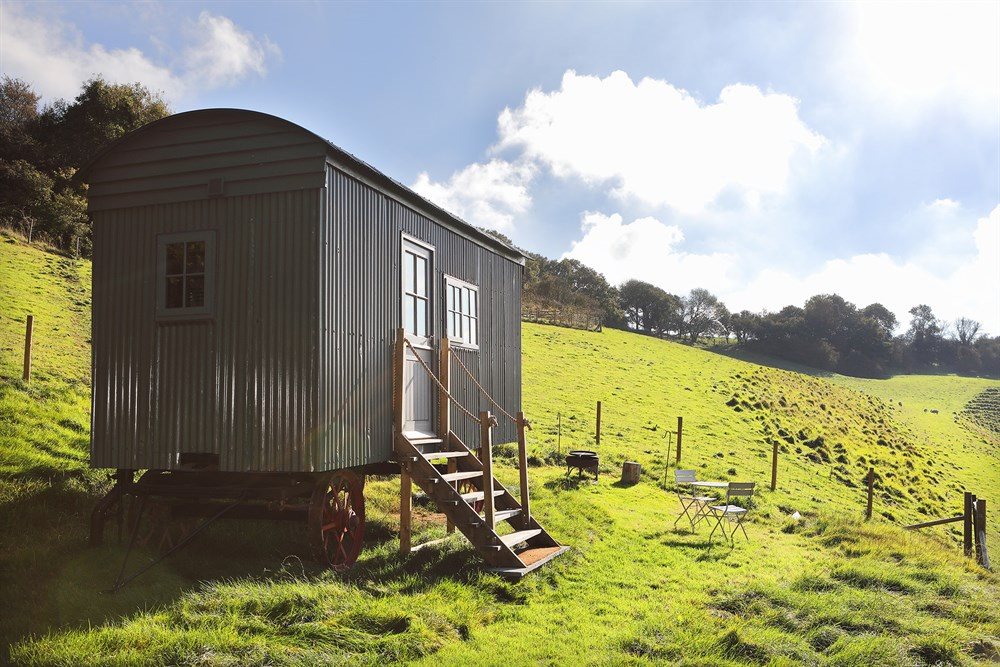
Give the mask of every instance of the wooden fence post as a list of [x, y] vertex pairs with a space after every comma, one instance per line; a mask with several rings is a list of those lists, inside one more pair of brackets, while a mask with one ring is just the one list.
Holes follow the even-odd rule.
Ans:
[[561, 456], [561, 411], [557, 413], [557, 453]]
[[870, 468], [866, 477], [867, 495], [867, 500], [865, 516], [865, 520], [870, 520], [872, 516], [873, 502], [874, 469]]
[[776, 491], [777, 473], [778, 451], [779, 447], [777, 442], [774, 442], [772, 449], [772, 461], [771, 478], [770, 491]]
[[409, 474], [405, 470], [401, 470], [400, 481], [401, 481], [400, 498], [400, 553], [401, 557], [405, 557], [409, 555], [411, 551], [411, 542], [412, 498], [411, 479]]
[[27, 315], [26, 324], [23, 363], [23, 380], [26, 382], [30, 381], [31, 369], [32, 340], [33, 330], [33, 315]]
[[492, 414], [488, 411], [481, 411], [479, 415], [481, 436], [481, 460], [483, 467], [484, 518], [491, 530], [495, 527], [495, 519], [493, 489], [492, 452]]
[[970, 492], [966, 491], [964, 494], [963, 515], [963, 552], [966, 557], [973, 557], [973, 529], [974, 507], [974, 495]]
[[678, 415], [677, 422], [677, 429], [676, 452], [676, 461], [678, 464], [681, 460], [682, 441], [683, 425], [683, 417]]
[[530, 524], [530, 516], [528, 478], [527, 465], [526, 442], [525, 430], [530, 428], [525, 418], [524, 413], [519, 411], [516, 416], [517, 420], [517, 429], [520, 479], [520, 488], [522, 520], [526, 529]]
[[602, 405], [601, 401], [597, 401], [596, 410], [596, 445], [600, 446], [601, 430], [601, 411]]
[[977, 498], [976, 502], [975, 523], [974, 527], [976, 547], [977, 562], [985, 568], [990, 570], [990, 564], [986, 542], [986, 500]]

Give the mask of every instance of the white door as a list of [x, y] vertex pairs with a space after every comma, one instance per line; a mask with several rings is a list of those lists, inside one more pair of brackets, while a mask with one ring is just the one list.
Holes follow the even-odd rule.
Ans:
[[435, 385], [426, 369], [434, 370], [433, 327], [433, 249], [404, 237], [402, 255], [402, 277], [401, 284], [402, 324], [405, 334], [427, 369], [422, 366], [411, 349], [406, 346], [403, 379], [404, 388], [403, 427], [404, 433], [411, 436], [434, 436], [434, 411]]

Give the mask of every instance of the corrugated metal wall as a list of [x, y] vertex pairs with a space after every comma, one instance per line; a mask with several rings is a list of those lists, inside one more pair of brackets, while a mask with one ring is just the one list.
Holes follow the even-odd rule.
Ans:
[[[443, 275], [448, 274], [480, 287], [480, 350], [461, 350], [462, 360], [507, 411], [519, 410], [521, 398], [520, 321], [521, 266], [442, 226], [330, 165], [327, 169], [326, 222], [321, 229], [321, 303], [320, 396], [325, 398], [320, 408], [322, 447], [320, 465], [327, 469], [386, 460], [392, 454], [392, 347], [396, 329], [400, 326], [400, 280], [401, 232], [434, 245], [434, 337], [439, 342], [444, 328]], [[453, 374], [456, 397], [474, 412], [492, 407], [479, 398], [479, 392], [457, 367]], [[453, 409], [452, 426], [471, 447], [479, 440], [478, 426]], [[515, 438], [513, 426], [502, 421], [494, 437], [497, 443]]]
[[[318, 241], [321, 189], [206, 200], [95, 213], [93, 352], [94, 370], [92, 465], [99, 467], [174, 468], [178, 452], [215, 452], [224, 470], [309, 470], [316, 446], [318, 359]], [[215, 229], [215, 316], [210, 321], [158, 322], [155, 316], [156, 234]]]
[[[180, 115], [141, 132], [102, 157], [89, 172], [91, 212], [94, 218], [94, 263], [92, 465], [96, 467], [173, 468], [180, 452], [217, 452], [224, 471], [307, 471], [331, 469], [387, 460], [392, 455], [392, 343], [399, 324], [401, 231], [434, 245], [434, 335], [440, 341], [444, 323], [443, 275], [448, 274], [480, 286], [480, 350], [461, 352], [464, 362], [510, 412], [520, 407], [520, 266], [385, 195], [403, 188], [385, 179], [386, 192], [345, 173], [359, 164], [331, 165], [326, 159], [354, 159], [285, 121], [246, 112], [219, 110]], [[157, 234], [215, 230], [214, 317], [188, 323], [157, 321], [155, 307]], [[489, 408], [457, 368], [453, 376], [456, 395], [473, 411]], [[477, 426], [453, 410], [452, 424], [470, 446], [478, 440]], [[223, 178], [225, 196], [208, 198], [208, 181]], [[495, 441], [512, 440], [514, 428], [502, 422]]]

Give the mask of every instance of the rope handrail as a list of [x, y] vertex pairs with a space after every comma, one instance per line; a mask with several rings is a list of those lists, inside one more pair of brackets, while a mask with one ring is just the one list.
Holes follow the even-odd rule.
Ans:
[[472, 381], [491, 404], [502, 414], [513, 423], [517, 425], [517, 420], [512, 416], [496, 401], [493, 398], [479, 382], [462, 361], [460, 357], [453, 348], [449, 348], [449, 352], [455, 359]]
[[421, 358], [416, 349], [404, 335], [403, 342], [412, 350], [417, 361], [435, 383], [444, 395], [453, 403], [469, 418], [476, 423], [481, 423], [479, 418], [461, 404], [444, 386], [433, 372]]

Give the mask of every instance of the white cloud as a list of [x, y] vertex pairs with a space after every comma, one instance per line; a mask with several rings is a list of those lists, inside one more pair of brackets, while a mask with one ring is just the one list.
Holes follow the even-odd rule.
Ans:
[[189, 25], [182, 36], [184, 45], [171, 56], [169, 50], [164, 58], [153, 59], [136, 47], [110, 48], [100, 43], [88, 43], [77, 28], [53, 15], [27, 12], [22, 5], [3, 3], [3, 19], [0, 23], [0, 57], [4, 74], [25, 79], [46, 99], [75, 97], [85, 80], [98, 75], [114, 83], [141, 82], [153, 90], [162, 92], [170, 99], [182, 98], [202, 90], [233, 84], [251, 75], [265, 75], [267, 63], [281, 54], [278, 48], [266, 38], [258, 39], [225, 17], [202, 12], [196, 22]]
[[979, 219], [974, 232], [975, 255], [949, 273], [931, 271], [919, 261], [901, 262], [884, 253], [856, 255], [847, 259], [836, 259], [825, 262], [818, 270], [802, 277], [777, 269], [764, 269], [745, 286], [726, 293], [727, 303], [741, 309], [776, 309], [788, 304], [800, 305], [813, 294], [836, 293], [860, 306], [878, 301], [894, 312], [901, 322], [909, 321], [908, 309], [922, 302], [931, 305], [937, 316], [950, 321], [965, 315], [980, 320], [986, 329], [994, 335], [1000, 334], [1000, 205], [987, 216]]
[[532, 165], [525, 163], [513, 163], [498, 159], [494, 159], [486, 163], [474, 163], [455, 173], [445, 182], [433, 182], [426, 172], [420, 173], [416, 181], [411, 187], [419, 194], [456, 215], [476, 225], [509, 233], [514, 227], [518, 216], [526, 212], [530, 207], [532, 202], [528, 187], [535, 171]]
[[633, 278], [649, 282], [677, 294], [684, 294], [697, 286], [719, 292], [731, 285], [735, 257], [722, 253], [699, 254], [686, 252], [678, 248], [684, 241], [683, 231], [675, 225], [667, 225], [652, 217], [643, 217], [625, 225], [620, 214], [607, 215], [597, 212], [585, 212], [583, 216], [582, 226], [583, 236], [564, 257], [576, 259], [603, 273], [612, 284], [619, 284]]
[[939, 198], [924, 206], [929, 211], [939, 215], [951, 215], [961, 208], [960, 202], [947, 198]]
[[260, 41], [251, 33], [242, 29], [226, 17], [213, 15], [206, 11], [202, 11], [190, 32], [194, 42], [185, 50], [182, 61], [190, 81], [206, 88], [212, 88], [231, 85], [252, 74], [263, 76], [267, 70], [266, 66], [269, 58], [280, 57], [280, 49], [265, 36]]
[[621, 198], [633, 197], [647, 204], [668, 205], [684, 213], [698, 213], [722, 197], [739, 197], [745, 205], [755, 208], [763, 196], [784, 193], [796, 156], [818, 152], [826, 139], [809, 129], [798, 116], [797, 100], [789, 96], [761, 90], [754, 86], [736, 84], [725, 87], [714, 104], [703, 104], [683, 90], [661, 80], [645, 78], [635, 84], [625, 72], [617, 71], [603, 79], [566, 71], [559, 90], [549, 93], [537, 89], [529, 92], [522, 107], [504, 110], [498, 120], [500, 140], [493, 150], [519, 149], [525, 157], [548, 165], [557, 177], [578, 177], [593, 185], [610, 184], [614, 195]]
[[867, 94], [878, 99], [894, 115], [908, 116], [925, 110], [930, 102], [943, 101], [962, 113], [973, 115], [994, 124], [1000, 112], [1000, 2], [869, 2], [854, 4], [854, 31], [845, 50], [847, 74], [844, 78], [853, 86], [860, 83]]
[[685, 238], [681, 229], [646, 216], [624, 225], [621, 215], [588, 212], [583, 215], [582, 236], [564, 256], [577, 259], [603, 273], [613, 285], [634, 278], [649, 282], [681, 296], [695, 287], [704, 287], [719, 295], [731, 310], [777, 310], [789, 304], [800, 305], [815, 294], [836, 293], [861, 307], [878, 301], [893, 311], [902, 323], [909, 322], [908, 309], [920, 303], [930, 304], [940, 318], [951, 321], [965, 315], [981, 321], [990, 334], [1000, 335], [1000, 205], [988, 215], [978, 220], [973, 235], [975, 254], [949, 273], [933, 270], [920, 261], [901, 262], [884, 253], [858, 255], [826, 261], [814, 271], [801, 275], [784, 269], [748, 265], [748, 258], [722, 253], [697, 254], [680, 249]]

